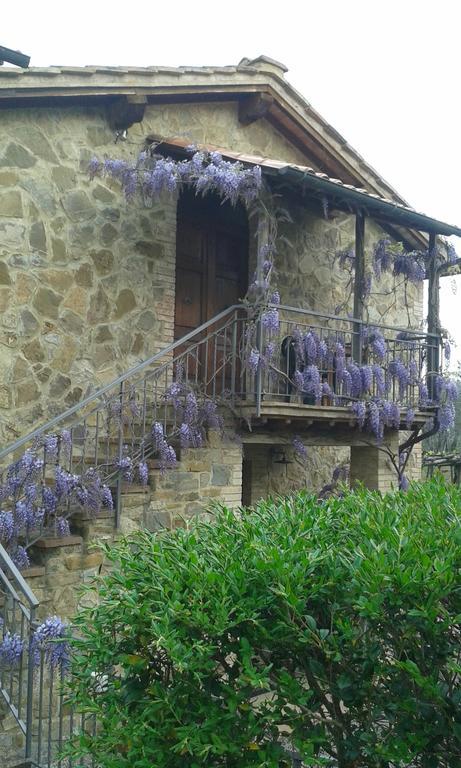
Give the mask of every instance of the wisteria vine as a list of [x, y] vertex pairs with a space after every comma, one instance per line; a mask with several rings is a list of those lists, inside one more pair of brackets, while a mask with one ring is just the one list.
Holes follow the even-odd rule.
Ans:
[[173, 194], [184, 184], [193, 185], [197, 194], [216, 193], [233, 204], [241, 202], [248, 206], [257, 199], [262, 186], [261, 168], [259, 166], [245, 167], [242, 163], [225, 160], [219, 152], [207, 152], [198, 150], [192, 146], [188, 148], [190, 157], [179, 161], [164, 157], [156, 153], [154, 145], [140, 153], [134, 162], [118, 159], [92, 157], [89, 166], [90, 178], [109, 176], [119, 181], [127, 199], [132, 200], [138, 193], [144, 201], [160, 198], [163, 193]]

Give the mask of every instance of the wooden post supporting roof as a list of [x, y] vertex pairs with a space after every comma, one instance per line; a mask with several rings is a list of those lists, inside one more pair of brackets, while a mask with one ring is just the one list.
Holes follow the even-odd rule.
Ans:
[[[365, 215], [361, 212], [356, 212], [355, 240], [355, 268], [353, 313], [353, 317], [359, 320], [363, 320], [364, 300], [365, 260], [365, 250], [364, 246], [365, 236]], [[353, 359], [359, 363], [361, 362], [361, 348], [362, 344], [361, 333], [361, 324], [355, 322], [354, 327], [354, 335], [352, 345], [352, 349]]]
[[[427, 268], [428, 284], [428, 334], [438, 334], [440, 333], [440, 306], [439, 283], [438, 258], [436, 237], [436, 233], [430, 233], [429, 240], [429, 255]], [[434, 395], [435, 374], [439, 369], [439, 340], [433, 336], [428, 335], [427, 383], [430, 397]]]

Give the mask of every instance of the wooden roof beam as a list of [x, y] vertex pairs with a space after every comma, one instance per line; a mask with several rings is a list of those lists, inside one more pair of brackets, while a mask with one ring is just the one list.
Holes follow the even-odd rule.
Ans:
[[248, 95], [239, 100], [239, 106], [238, 110], [240, 123], [246, 126], [268, 115], [270, 109], [274, 102], [274, 96], [264, 92], [259, 92]]
[[119, 131], [124, 131], [130, 128], [133, 124], [142, 122], [147, 104], [147, 97], [142, 95], [127, 95], [118, 98], [108, 105], [107, 112], [108, 120], [112, 129]]

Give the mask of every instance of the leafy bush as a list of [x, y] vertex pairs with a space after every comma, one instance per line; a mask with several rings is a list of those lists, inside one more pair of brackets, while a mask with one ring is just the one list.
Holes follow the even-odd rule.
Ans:
[[80, 639], [76, 640], [71, 694], [82, 712], [95, 712], [100, 723], [96, 736], [85, 735], [74, 748], [78, 754], [91, 753], [101, 768], [197, 768], [201, 766], [290, 766], [285, 747], [296, 748], [306, 765], [363, 766], [461, 766], [461, 578], [461, 490], [437, 480], [384, 496], [363, 490], [320, 503], [303, 493], [290, 498], [264, 501], [252, 511], [239, 513], [221, 509], [212, 523], [200, 522], [192, 529], [154, 536], [141, 532], [107, 553], [115, 568], [99, 582], [99, 604], [83, 609], [77, 620]]

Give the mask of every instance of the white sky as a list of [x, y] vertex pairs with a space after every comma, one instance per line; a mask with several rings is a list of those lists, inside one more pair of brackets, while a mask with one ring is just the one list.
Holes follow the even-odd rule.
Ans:
[[[219, 3], [203, 0], [171, 2], [80, 0], [76, 3], [52, 0], [25, 0], [21, 3], [2, 3], [0, 44], [28, 53], [33, 66], [102, 64], [107, 65], [216, 65], [235, 64], [245, 56], [252, 58], [264, 53], [283, 62], [290, 69], [286, 77], [339, 132], [417, 209], [447, 222], [461, 225], [461, 202], [459, 190], [461, 167], [459, 112], [460, 72], [459, 35], [461, 4], [453, 0], [303, 0], [231, 0]], [[458, 340], [457, 358], [461, 358], [461, 278], [457, 277], [458, 295], [453, 294], [450, 277], [442, 281], [442, 322]], [[461, 256], [461, 242], [453, 240]]]

